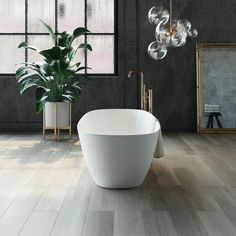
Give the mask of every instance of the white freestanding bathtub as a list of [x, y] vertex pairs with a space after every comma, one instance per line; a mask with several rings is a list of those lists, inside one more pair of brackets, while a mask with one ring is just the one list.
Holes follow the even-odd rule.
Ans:
[[156, 147], [160, 130], [160, 125], [158, 120], [151, 114], [145, 111], [140, 110], [122, 109], [105, 109], [103, 110], [96, 110], [89, 112], [82, 117], [77, 126], [82, 149], [90, 174], [97, 185], [106, 188], [130, 188], [139, 186], [143, 181], [150, 167]]

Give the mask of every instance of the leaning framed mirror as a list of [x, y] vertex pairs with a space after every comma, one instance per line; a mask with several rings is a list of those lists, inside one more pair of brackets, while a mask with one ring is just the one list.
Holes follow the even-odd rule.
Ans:
[[197, 89], [197, 127], [198, 133], [236, 133], [236, 43], [199, 43], [196, 47], [196, 61], [197, 83], [196, 81]]

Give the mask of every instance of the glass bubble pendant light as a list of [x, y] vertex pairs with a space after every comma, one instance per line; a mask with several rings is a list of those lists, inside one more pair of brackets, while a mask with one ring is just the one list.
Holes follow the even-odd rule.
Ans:
[[192, 30], [192, 25], [190, 21], [186, 19], [173, 19], [172, 10], [173, 5], [172, 0], [170, 0], [170, 11], [161, 6], [155, 6], [151, 8], [148, 14], [148, 19], [151, 24], [155, 25], [156, 29], [155, 32], [156, 40], [148, 46], [148, 53], [150, 57], [156, 60], [160, 60], [164, 58], [167, 54], [167, 47], [181, 47], [185, 45], [188, 37], [196, 38], [199, 32], [194, 28]]

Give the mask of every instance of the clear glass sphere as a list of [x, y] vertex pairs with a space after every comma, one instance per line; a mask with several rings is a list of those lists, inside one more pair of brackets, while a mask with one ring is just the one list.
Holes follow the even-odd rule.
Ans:
[[165, 25], [163, 25], [163, 22], [161, 22], [157, 25], [156, 30], [156, 40], [161, 43], [166, 45], [166, 47], [170, 46], [171, 38], [169, 26]]
[[188, 32], [188, 36], [193, 38], [197, 37], [198, 33], [197, 29], [193, 28], [195, 29], [193, 29]]
[[195, 29], [191, 29], [192, 27], [191, 22], [186, 19], [179, 19], [174, 19], [171, 25], [169, 21], [170, 19], [169, 11], [162, 7], [158, 7], [154, 6], [150, 10], [148, 14], [149, 21], [156, 26], [155, 37], [156, 35], [156, 40], [149, 45], [148, 49], [148, 53], [153, 59], [157, 60], [161, 60], [166, 56], [168, 47], [181, 47], [185, 45], [188, 36], [195, 38], [198, 34], [198, 31]]
[[151, 23], [155, 25], [158, 25], [162, 20], [164, 25], [165, 24], [169, 21], [169, 14], [168, 10], [163, 7], [157, 7], [155, 6], [151, 8], [148, 14], [148, 18], [150, 22]]
[[190, 21], [186, 19], [182, 19], [178, 21], [177, 26], [178, 28], [182, 28], [182, 30], [187, 32], [190, 31], [192, 26]]
[[177, 24], [173, 25], [173, 33], [171, 38], [171, 42], [173, 47], [181, 47], [185, 45], [186, 43], [187, 37], [187, 33], [186, 29], [178, 24], [179, 21], [178, 20]]
[[178, 21], [180, 20], [177, 19], [173, 19], [172, 26], [174, 29], [178, 26]]
[[151, 43], [148, 47], [148, 53], [152, 59], [153, 58], [155, 60], [159, 60], [163, 59], [166, 55], [167, 53], [167, 49], [165, 45], [158, 43], [160, 42], [155, 41]]
[[174, 32], [171, 38], [171, 43], [173, 47], [181, 47], [185, 45], [186, 44], [187, 34], [185, 33]]

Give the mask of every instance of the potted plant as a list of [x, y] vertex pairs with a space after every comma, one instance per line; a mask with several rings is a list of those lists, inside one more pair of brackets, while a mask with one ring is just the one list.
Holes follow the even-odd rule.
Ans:
[[[16, 72], [16, 78], [17, 82], [20, 86], [20, 93], [22, 94], [31, 87], [35, 87], [36, 112], [38, 113], [45, 109], [45, 126], [52, 128], [61, 128], [69, 126], [69, 107], [71, 103], [79, 99], [80, 97], [83, 85], [87, 84], [89, 78], [86, 76], [78, 73], [84, 70], [86, 67], [82, 66], [80, 62], [74, 62], [73, 60], [78, 50], [81, 49], [93, 51], [91, 45], [83, 43], [79, 45], [75, 45], [75, 39], [84, 35], [89, 32], [86, 28], [80, 27], [75, 29], [73, 33], [65, 32], [62, 33], [57, 36], [53, 31], [51, 27], [42, 21], [41, 22], [46, 28], [52, 39], [54, 45], [50, 48], [45, 50], [40, 50], [35, 47], [28, 44], [28, 42], [22, 42], [18, 48], [26, 48], [34, 51], [43, 57], [43, 62], [29, 62], [21, 63]], [[56, 107], [56, 114], [55, 111], [55, 105]]]

